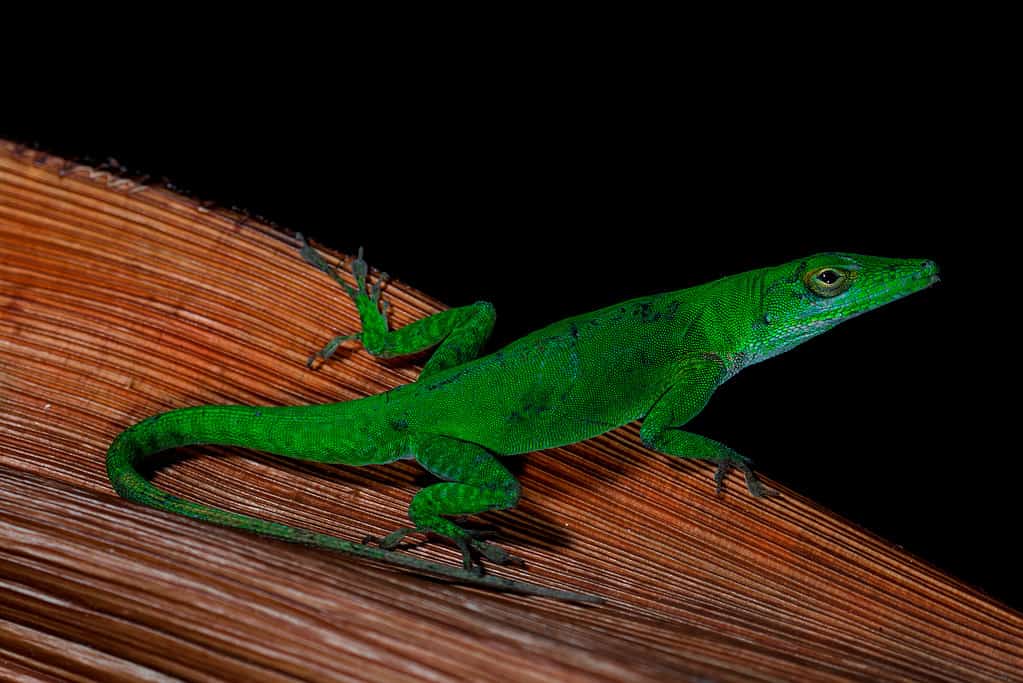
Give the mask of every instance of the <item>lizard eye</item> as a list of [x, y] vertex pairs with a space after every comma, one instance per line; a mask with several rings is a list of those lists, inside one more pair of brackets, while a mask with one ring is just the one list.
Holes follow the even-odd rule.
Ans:
[[831, 267], [824, 267], [808, 272], [804, 278], [805, 285], [815, 294], [824, 297], [833, 297], [845, 291], [851, 285], [852, 279], [847, 272]]
[[825, 269], [816, 275], [817, 280], [826, 285], [832, 285], [838, 281], [842, 276], [833, 269]]

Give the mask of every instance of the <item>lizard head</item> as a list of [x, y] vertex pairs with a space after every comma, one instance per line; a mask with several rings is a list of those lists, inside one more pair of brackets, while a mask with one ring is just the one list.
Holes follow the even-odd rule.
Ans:
[[823, 253], [761, 271], [761, 317], [754, 323], [752, 357], [753, 362], [765, 359], [787, 350], [845, 321], [928, 287], [939, 280], [937, 264], [929, 260], [888, 258], [842, 253]]

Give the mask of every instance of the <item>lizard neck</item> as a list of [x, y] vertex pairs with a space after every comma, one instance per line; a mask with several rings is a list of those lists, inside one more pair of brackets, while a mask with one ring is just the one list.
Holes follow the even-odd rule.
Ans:
[[698, 315], [688, 336], [693, 347], [705, 349], [721, 359], [725, 372], [721, 382], [726, 381], [748, 366], [765, 358], [757, 353], [757, 326], [762, 324], [761, 308], [763, 279], [761, 271], [753, 271], [718, 280], [705, 291]]

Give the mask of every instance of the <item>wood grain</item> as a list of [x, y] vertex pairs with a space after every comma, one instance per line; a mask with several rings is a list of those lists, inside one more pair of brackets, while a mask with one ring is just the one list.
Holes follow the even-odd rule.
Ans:
[[[298, 404], [350, 399], [414, 380], [415, 366], [380, 363], [358, 350], [342, 353], [318, 373], [305, 369], [304, 360], [333, 334], [358, 329], [352, 307], [332, 281], [300, 261], [292, 236], [167, 191], [0, 141], [0, 679], [89, 681], [508, 680], [735, 680], [1023, 680], [1023, 617], [785, 488], [780, 499], [753, 501], [735, 476], [725, 497], [713, 494], [711, 466], [648, 453], [631, 426], [586, 443], [513, 459], [525, 490], [520, 508], [484, 517], [501, 529], [504, 546], [527, 560], [528, 570], [500, 569], [506, 575], [606, 596], [610, 603], [596, 608], [490, 593], [142, 509], [115, 497], [104, 475], [104, 450], [119, 430], [159, 410], [203, 403]], [[182, 496], [348, 538], [384, 533], [404, 523], [406, 505], [422, 479], [414, 463], [352, 469], [297, 463], [236, 450], [195, 448], [176, 453], [156, 475], [158, 484]], [[438, 302], [395, 281], [386, 290], [395, 323], [402, 324], [442, 308]], [[429, 545], [412, 552], [455, 563], [455, 550]]]

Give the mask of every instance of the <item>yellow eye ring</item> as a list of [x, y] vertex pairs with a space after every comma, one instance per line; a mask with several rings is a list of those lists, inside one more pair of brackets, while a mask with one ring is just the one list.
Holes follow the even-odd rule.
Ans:
[[854, 273], [849, 271], [829, 266], [825, 266], [807, 272], [804, 277], [804, 283], [811, 292], [822, 297], [833, 297], [847, 290], [854, 280]]

